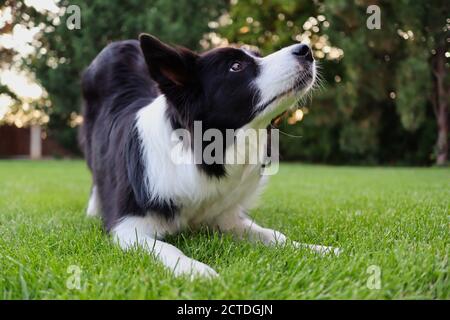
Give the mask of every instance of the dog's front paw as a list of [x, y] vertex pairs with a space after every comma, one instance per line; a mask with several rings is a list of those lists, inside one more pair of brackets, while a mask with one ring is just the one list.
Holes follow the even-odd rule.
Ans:
[[338, 256], [342, 253], [342, 249], [329, 246], [306, 244], [293, 241], [293, 245], [297, 248], [305, 248], [315, 252], [321, 255], [327, 255], [331, 254], [337, 256]]
[[189, 276], [192, 280], [199, 277], [206, 278], [213, 278], [218, 276], [218, 273], [213, 269], [207, 265], [193, 259], [186, 257], [184, 257], [179, 259], [173, 271], [176, 276]]

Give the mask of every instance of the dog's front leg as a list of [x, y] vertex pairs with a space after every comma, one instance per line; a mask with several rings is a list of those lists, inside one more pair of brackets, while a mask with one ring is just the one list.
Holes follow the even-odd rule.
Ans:
[[183, 275], [187, 275], [193, 278], [197, 276], [208, 277], [212, 277], [217, 276], [217, 273], [207, 265], [186, 256], [183, 252], [174, 246], [157, 239], [156, 236], [155, 228], [151, 226], [151, 221], [149, 224], [148, 218], [142, 217], [127, 217], [117, 224], [112, 233], [114, 238], [118, 243], [122, 249], [127, 250], [137, 247], [141, 247], [150, 252], [168, 268], [173, 271], [176, 276]]
[[[282, 233], [272, 229], [261, 227], [245, 214], [241, 212], [234, 214], [223, 214], [216, 219], [214, 223], [216, 228], [217, 228], [222, 232], [229, 232], [241, 239], [247, 239], [254, 242], [261, 242], [268, 246], [279, 245], [283, 245], [288, 242], [287, 237]], [[337, 255], [340, 253], [340, 249], [326, 246], [306, 244], [291, 241], [292, 245], [298, 248], [305, 248], [321, 254], [327, 254], [331, 253]]]

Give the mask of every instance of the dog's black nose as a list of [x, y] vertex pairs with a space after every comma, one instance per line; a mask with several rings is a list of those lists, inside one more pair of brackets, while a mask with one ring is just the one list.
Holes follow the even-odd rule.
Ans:
[[312, 52], [309, 46], [305, 44], [300, 44], [295, 47], [294, 48], [292, 53], [296, 56], [304, 59], [311, 62], [315, 60], [314, 59], [312, 53]]

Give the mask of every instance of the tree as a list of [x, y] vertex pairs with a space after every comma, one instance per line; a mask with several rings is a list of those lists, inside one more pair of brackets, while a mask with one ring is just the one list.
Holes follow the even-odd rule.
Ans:
[[46, 14], [46, 9], [39, 11], [31, 5], [25, 5], [22, 1], [7, 0], [0, 5], [0, 124], [6, 123], [15, 125], [20, 127], [32, 124], [44, 124], [49, 120], [46, 111], [49, 106], [45, 91], [36, 81], [35, 77], [26, 62], [35, 52], [35, 40], [34, 35], [41, 29], [35, 24], [34, 17]]
[[[403, 117], [406, 117], [417, 109], [420, 100], [422, 107], [426, 107], [425, 99], [431, 103], [437, 126], [436, 161], [437, 165], [444, 165], [448, 162], [449, 126], [449, 115], [448, 106], [450, 98], [450, 84], [449, 65], [446, 60], [449, 56], [449, 39], [450, 23], [448, 2], [440, 0], [431, 2], [427, 1], [418, 1], [412, 2], [404, 0], [395, 2], [394, 7], [399, 24], [399, 33], [408, 43], [408, 49], [405, 55], [409, 56], [398, 71], [401, 74], [410, 74], [410, 81], [403, 81], [399, 87], [399, 93], [403, 93], [404, 99], [399, 100], [398, 106]], [[407, 94], [407, 90], [412, 91]]]

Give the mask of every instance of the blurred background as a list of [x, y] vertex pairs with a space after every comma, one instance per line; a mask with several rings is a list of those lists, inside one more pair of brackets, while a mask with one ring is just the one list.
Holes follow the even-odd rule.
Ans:
[[[281, 160], [337, 164], [394, 165], [448, 165], [450, 79], [449, 72], [450, 18], [447, 1], [405, 0], [387, 1], [345, 0], [314, 1], [292, 0], [176, 0], [132, 0], [120, 1], [98, 0], [69, 1], [63, 0], [1, 0], [0, 5], [0, 158], [81, 157], [76, 140], [76, 130], [82, 121], [80, 110], [80, 74], [101, 49], [111, 41], [135, 38], [142, 32], [152, 33], [164, 41], [202, 51], [215, 47], [233, 44], [250, 46], [266, 55], [284, 46], [299, 42], [310, 44], [321, 67], [321, 88], [310, 98], [298, 105], [298, 109], [277, 119], [276, 124], [285, 134], [280, 135]], [[379, 7], [380, 29], [373, 28], [373, 11], [366, 12], [371, 4]]]

